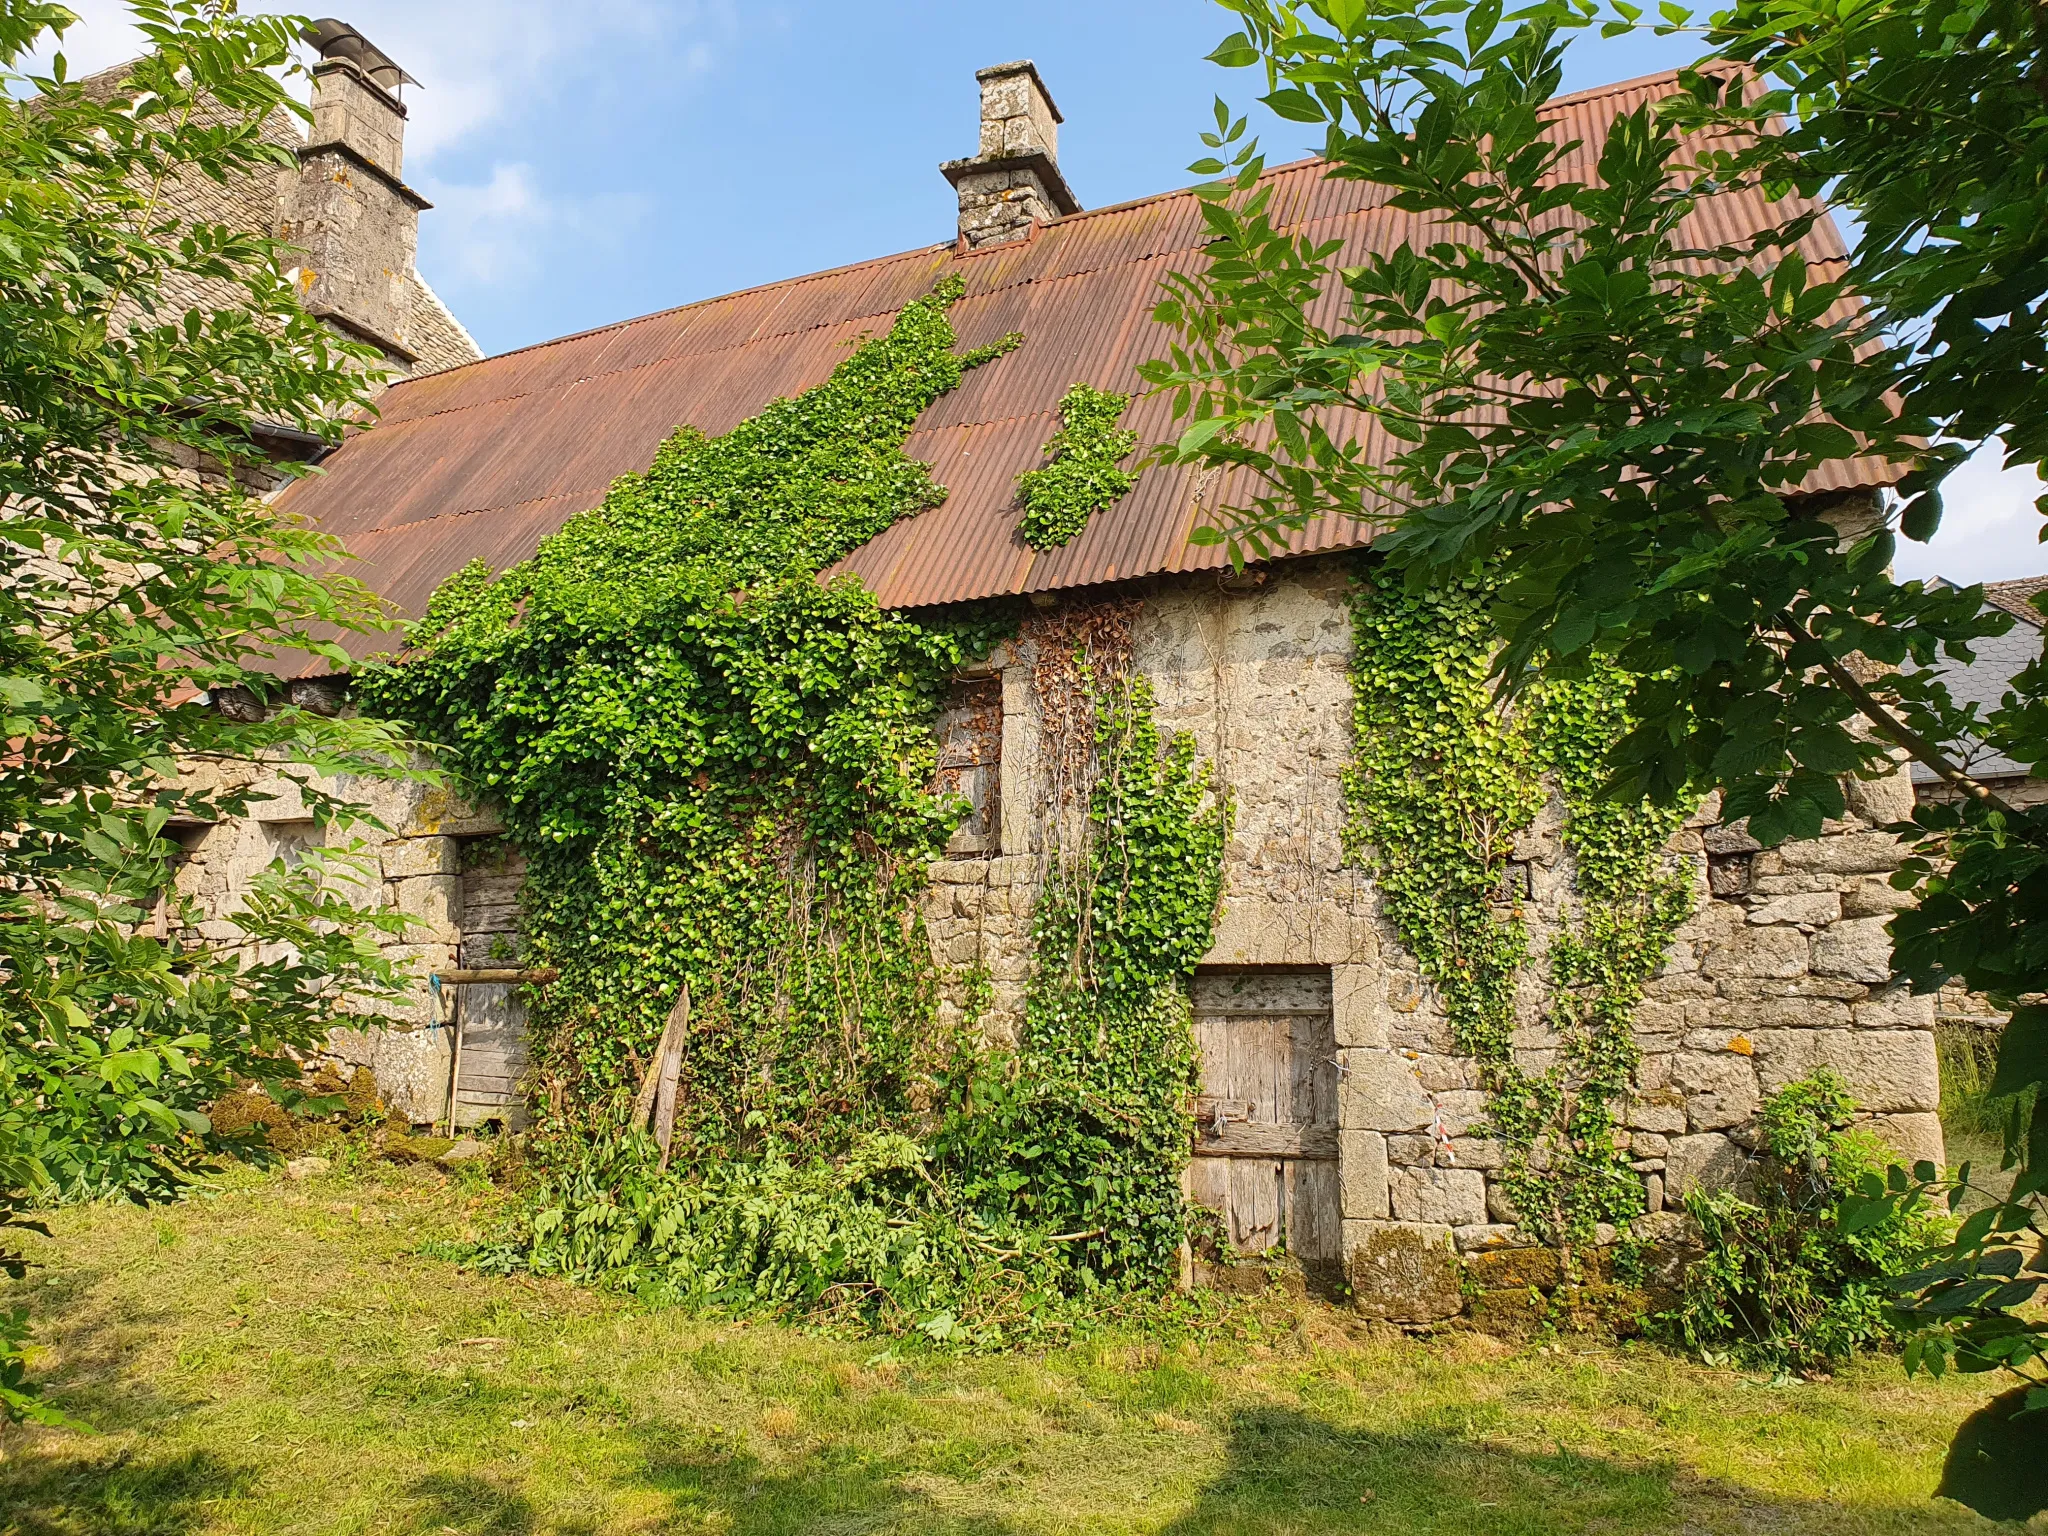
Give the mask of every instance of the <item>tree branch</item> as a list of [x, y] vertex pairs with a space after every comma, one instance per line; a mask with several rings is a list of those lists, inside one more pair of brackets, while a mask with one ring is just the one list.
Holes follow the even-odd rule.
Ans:
[[1874, 695], [1820, 641], [1787, 610], [1778, 613], [1778, 627], [1794, 641], [1810, 645], [1823, 654], [1822, 668], [1833, 682], [1854, 701], [1859, 711], [1887, 738], [1937, 774], [1946, 783], [1990, 808], [2015, 816], [2020, 812], [1987, 786], [1950, 763], [1941, 750], [1898, 718]]

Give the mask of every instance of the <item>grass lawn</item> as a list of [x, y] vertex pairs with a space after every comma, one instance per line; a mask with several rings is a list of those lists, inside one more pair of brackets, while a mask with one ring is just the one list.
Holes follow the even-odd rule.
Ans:
[[1892, 1360], [1871, 1360], [1831, 1382], [1777, 1388], [1640, 1347], [1613, 1349], [1568, 1339], [1549, 1350], [1515, 1350], [1475, 1336], [1376, 1337], [1316, 1304], [1273, 1304], [1199, 1346], [1102, 1342], [1022, 1357], [958, 1361], [908, 1357], [779, 1328], [706, 1323], [557, 1284], [483, 1278], [417, 1254], [423, 1240], [474, 1231], [495, 1197], [426, 1169], [386, 1169], [296, 1182], [251, 1175], [168, 1211], [107, 1207], [60, 1212], [40, 1270], [13, 1292], [32, 1306], [56, 1400], [101, 1433], [11, 1432], [0, 1461], [0, 1532], [7, 1536], [280, 1533], [960, 1532], [1957, 1532], [1995, 1528], [1956, 1506], [1929, 1502], [1949, 1433], [1986, 1394], [1980, 1384], [1906, 1382]]

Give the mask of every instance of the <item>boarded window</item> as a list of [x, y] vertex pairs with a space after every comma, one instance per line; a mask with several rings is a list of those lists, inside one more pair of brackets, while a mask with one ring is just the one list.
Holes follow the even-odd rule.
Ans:
[[460, 966], [474, 970], [516, 965], [520, 959], [519, 904], [527, 862], [507, 837], [480, 837], [462, 839], [460, 862], [462, 881]]
[[939, 792], [960, 795], [972, 808], [948, 845], [947, 852], [954, 856], [990, 855], [999, 851], [1001, 822], [1000, 789], [1003, 714], [1001, 680], [992, 677], [957, 680], [951, 687], [939, 724], [939, 764], [934, 786]]

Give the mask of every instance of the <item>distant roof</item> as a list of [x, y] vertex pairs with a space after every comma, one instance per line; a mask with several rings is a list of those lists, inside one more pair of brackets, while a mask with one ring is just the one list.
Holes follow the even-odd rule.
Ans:
[[1985, 584], [1985, 596], [1990, 603], [2038, 629], [2048, 627], [2048, 617], [2032, 604], [2036, 595], [2048, 589], [2048, 574]]
[[[1971, 643], [1975, 659], [1966, 666], [1947, 661], [1940, 669], [1951, 697], [1958, 703], [1977, 702], [1981, 714], [1997, 708], [2018, 673], [2041, 656], [2048, 619], [2028, 601], [2048, 586], [2048, 574], [1984, 584], [1985, 604], [2014, 615], [2019, 621], [2004, 635]], [[1978, 778], [2027, 774], [2027, 765], [1999, 754], [1977, 755], [1966, 766]], [[1930, 767], [1914, 762], [1909, 776], [1917, 783], [1934, 783], [1939, 778]], [[1931, 586], [1957, 587], [1964, 585], [1937, 578]]]
[[[380, 423], [351, 437], [316, 476], [291, 488], [285, 502], [343, 540], [361, 561], [354, 571], [407, 615], [418, 615], [440, 580], [474, 558], [500, 569], [524, 558], [570, 515], [598, 505], [616, 475], [646, 469], [660, 443], [682, 423], [717, 435], [779, 398], [821, 383], [854, 342], [886, 329], [902, 306], [954, 271], [967, 286], [951, 317], [964, 348], [1019, 330], [1027, 340], [1014, 354], [978, 370], [926, 412], [906, 445], [952, 492], [943, 505], [897, 524], [841, 563], [893, 607], [918, 607], [1221, 566], [1223, 551], [1186, 542], [1207, 508], [1228, 504], [1230, 484], [1204, 483], [1194, 470], [1147, 470], [1134, 491], [1059, 551], [1035, 553], [1016, 535], [1015, 476], [1040, 463], [1061, 396], [1076, 382], [1133, 391], [1138, 364], [1164, 352], [1167, 335], [1149, 316], [1164, 276], [1195, 261], [1208, 237], [1194, 195], [1184, 190], [1051, 221], [1030, 240], [960, 256], [951, 242], [685, 306], [395, 384], [382, 398]], [[1268, 171], [1275, 222], [1364, 249], [1390, 250], [1419, 231], [1417, 217], [1386, 207], [1383, 188], [1325, 178], [1323, 161], [1308, 160]], [[1563, 132], [1585, 143], [1564, 173], [1591, 180], [1607, 125], [1618, 115], [1672, 93], [1677, 76], [1670, 72], [1557, 99], [1548, 110]], [[1740, 192], [1703, 206], [1690, 232], [1702, 245], [1731, 241], [1810, 206]], [[1370, 542], [1370, 525], [1334, 512], [1292, 538], [1293, 554], [1352, 548]], [[1846, 490], [1888, 484], [1896, 475], [1881, 462], [1832, 464], [1808, 489]], [[1830, 274], [1847, 259], [1837, 230], [1823, 216], [1803, 244], [1809, 264]], [[1171, 432], [1166, 401], [1140, 398], [1126, 420], [1149, 443]]]

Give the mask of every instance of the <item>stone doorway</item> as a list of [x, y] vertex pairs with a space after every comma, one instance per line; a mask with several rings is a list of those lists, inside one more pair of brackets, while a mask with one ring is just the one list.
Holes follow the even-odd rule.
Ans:
[[1193, 1026], [1201, 1058], [1202, 1085], [1197, 1101], [1190, 1189], [1192, 1200], [1220, 1216], [1229, 1246], [1241, 1258], [1279, 1250], [1313, 1276], [1337, 1277], [1342, 1268], [1338, 1115], [1338, 1080], [1331, 975], [1328, 969], [1199, 970], [1192, 983]]

